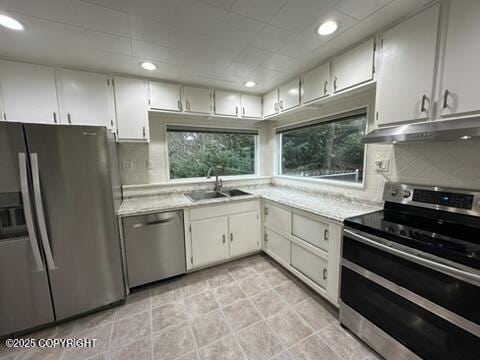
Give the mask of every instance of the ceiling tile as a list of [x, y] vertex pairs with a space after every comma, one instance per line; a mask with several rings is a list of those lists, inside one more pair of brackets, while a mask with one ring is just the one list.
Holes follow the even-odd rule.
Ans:
[[76, 16], [75, 25], [85, 28], [104, 32], [114, 34], [128, 36], [129, 34], [128, 19], [125, 13], [120, 12], [77, 0], [73, 0], [74, 8], [75, 6]]
[[255, 67], [256, 66], [239, 63], [233, 62], [226, 69], [224, 74], [228, 74], [236, 76], [241, 76], [245, 77], [255, 69]]
[[171, 51], [169, 48], [137, 40], [132, 40], [133, 56], [143, 59], [145, 61], [153, 61], [151, 62], [159, 61], [165, 63], [174, 63], [175, 60], [172, 56]]
[[298, 72], [298, 60], [284, 55], [279, 54], [275, 54], [265, 62], [262, 66], [267, 69], [279, 71], [283, 72], [294, 73]]
[[149, 19], [158, 21], [174, 25], [178, 22], [179, 10], [181, 0], [128, 0], [128, 13]]
[[257, 48], [275, 52], [282, 48], [295, 38], [295, 34], [285, 30], [272, 26], [268, 25], [260, 32], [251, 45]]
[[294, 32], [298, 33], [302, 31], [317, 20], [321, 15], [331, 9], [333, 0], [289, 0], [287, 3], [269, 23], [278, 27]]
[[201, 3], [195, 0], [182, 0], [179, 10], [179, 14], [178, 25], [184, 28], [192, 29], [194, 31], [198, 31], [202, 33], [211, 33], [224, 19], [227, 14], [225, 10], [203, 3]]
[[93, 4], [105, 7], [111, 9], [123, 12], [128, 12], [128, 0], [80, 0], [82, 1]]
[[260, 67], [256, 69], [249, 74], [249, 77], [253, 80], [260, 82], [274, 82], [285, 77], [285, 74], [280, 72]]
[[252, 47], [245, 47], [240, 53], [234, 60], [238, 63], [257, 66], [263, 63], [275, 53], [263, 50]]
[[180, 69], [186, 72], [194, 73], [200, 75], [204, 75], [217, 76], [220, 74], [222, 74], [230, 63], [231, 61], [214, 58], [209, 56], [205, 56], [188, 53], [180, 53], [177, 58], [177, 64]]
[[335, 9], [344, 13], [356, 19], [360, 20], [375, 12], [375, 11], [394, 0], [364, 0], [360, 1], [356, 0], [341, 0], [335, 5]]
[[231, 10], [231, 11], [263, 22], [267, 22], [271, 20], [274, 15], [283, 7], [287, 0], [239, 0], [235, 2], [235, 3]]
[[65, 23], [73, 23], [75, 19], [75, 10], [71, 2], [72, 1], [58, 0], [0, 0], [0, 7], [2, 11], [12, 11], [24, 15], [34, 16], [39, 18], [53, 20]]
[[132, 55], [132, 51], [131, 42], [130, 38], [113, 35], [95, 31], [91, 30], [84, 30], [88, 40], [88, 46], [94, 49], [100, 50], [127, 55]]
[[132, 15], [129, 15], [129, 21], [131, 37], [134, 39], [140, 40], [164, 46], [170, 46], [174, 41], [174, 28], [170, 25]]

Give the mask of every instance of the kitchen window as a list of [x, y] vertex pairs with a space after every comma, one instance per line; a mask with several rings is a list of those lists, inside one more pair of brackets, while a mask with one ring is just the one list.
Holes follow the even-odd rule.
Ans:
[[327, 119], [306, 122], [300, 125], [293, 125], [277, 129], [279, 148], [279, 175], [320, 180], [332, 180], [353, 183], [362, 183], [364, 175], [364, 159], [365, 147], [361, 140], [367, 129], [367, 114], [364, 108], [363, 110], [350, 113]]
[[256, 161], [258, 130], [223, 129], [175, 126], [167, 126], [167, 138], [169, 169], [169, 179], [203, 178], [207, 176], [209, 168], [214, 167], [218, 169], [218, 176], [243, 176], [256, 174]]

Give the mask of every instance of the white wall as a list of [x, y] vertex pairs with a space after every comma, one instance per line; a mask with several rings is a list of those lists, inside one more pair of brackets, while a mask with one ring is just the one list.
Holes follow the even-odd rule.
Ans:
[[[266, 123], [233, 119], [231, 120], [205, 119], [197, 117], [187, 116], [173, 116], [157, 113], [150, 113], [149, 121], [150, 123], [150, 143], [120, 143], [119, 147], [122, 181], [123, 185], [158, 184], [164, 184], [168, 181], [167, 160], [167, 148], [165, 134], [165, 128], [166, 124], [177, 124], [197, 126], [204, 126], [247, 129], [259, 129], [259, 137], [260, 159], [259, 157], [260, 176], [269, 175], [272, 173], [270, 157], [272, 148], [268, 142], [271, 138], [267, 133], [268, 127]], [[126, 161], [132, 161], [134, 165], [134, 169], [126, 169], [124, 166]]]

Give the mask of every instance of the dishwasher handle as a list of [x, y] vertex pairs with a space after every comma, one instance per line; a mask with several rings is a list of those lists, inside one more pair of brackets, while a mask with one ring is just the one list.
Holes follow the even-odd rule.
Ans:
[[178, 218], [178, 217], [177, 213], [160, 213], [156, 214], [153, 214], [142, 217], [143, 221], [135, 222], [133, 225], [134, 228], [140, 228], [138, 227], [157, 225], [168, 224], [172, 222], [176, 219]]

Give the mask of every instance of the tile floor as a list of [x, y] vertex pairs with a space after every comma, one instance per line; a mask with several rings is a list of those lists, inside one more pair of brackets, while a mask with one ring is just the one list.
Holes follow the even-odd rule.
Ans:
[[0, 346], [0, 360], [41, 359], [141, 360], [155, 359], [170, 360], [229, 359], [278, 360], [318, 360], [322, 359], [345, 360], [371, 360], [380, 358], [340, 326], [333, 308], [269, 258], [262, 255], [257, 255], [156, 284], [133, 293], [123, 305], [24, 336], [39, 338], [69, 337], [98, 339], [96, 347], [88, 349], [36, 349], [12, 350]]

